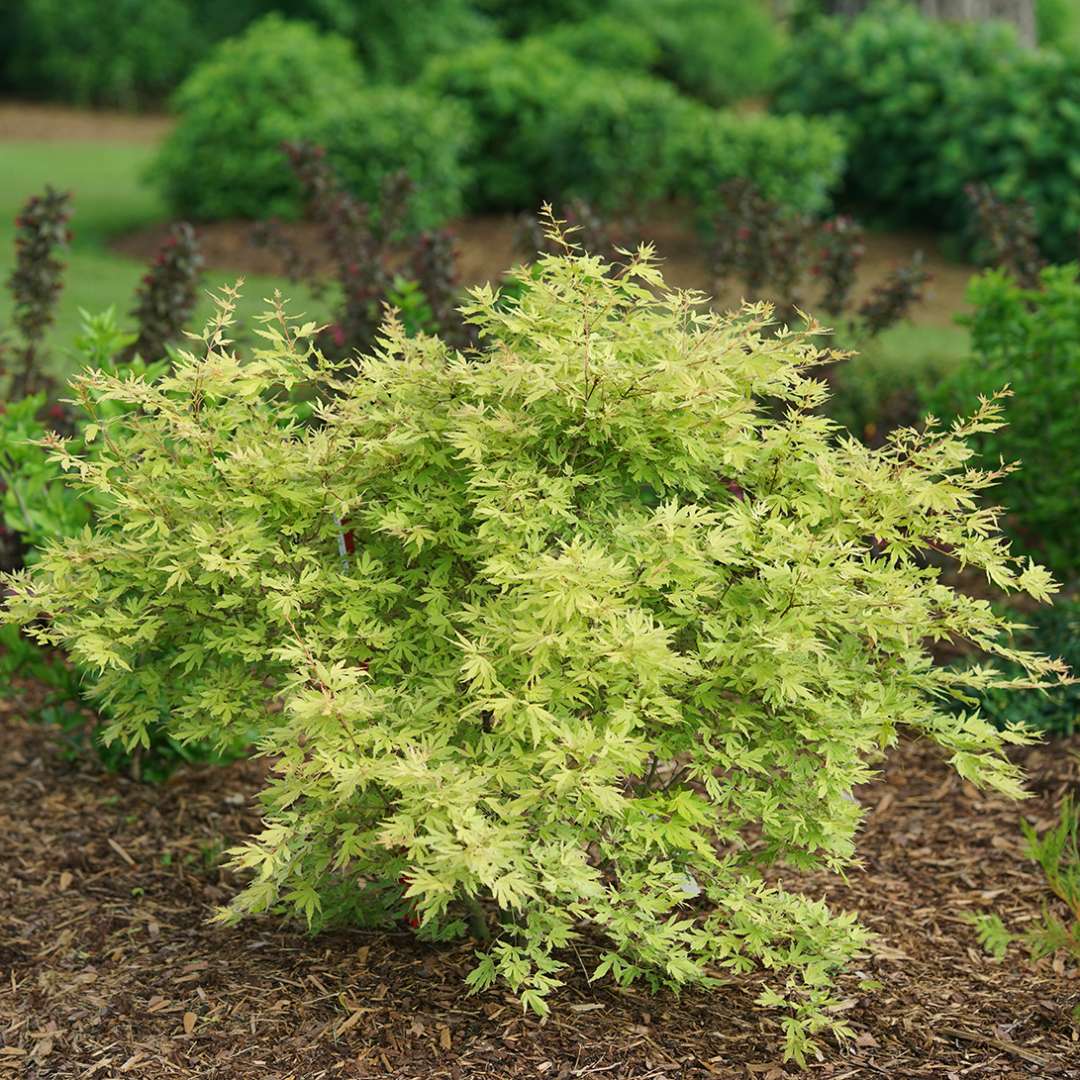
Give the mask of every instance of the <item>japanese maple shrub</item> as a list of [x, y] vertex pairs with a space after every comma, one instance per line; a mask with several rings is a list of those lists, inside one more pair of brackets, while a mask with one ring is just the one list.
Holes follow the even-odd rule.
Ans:
[[[619, 267], [569, 250], [542, 256], [511, 298], [480, 287], [466, 309], [481, 346], [468, 357], [392, 321], [354, 378], [327, 364], [309, 345], [317, 330], [271, 314], [254, 357], [241, 359], [227, 340], [228, 305], [199, 348], [156, 381], [89, 372], [74, 381], [74, 393], [92, 413], [109, 400], [132, 406], [84, 435], [99, 448], [94, 458], [55, 451], [80, 484], [106, 496], [94, 529], [47, 549], [37, 567], [9, 578], [6, 614], [94, 669], [115, 738], [134, 746], [159, 719], [176, 737], [221, 739], [255, 728], [275, 771], [262, 797], [266, 829], [232, 854], [251, 880], [222, 916], [231, 920], [284, 903], [309, 918], [413, 919], [429, 939], [472, 933], [481, 946], [471, 988], [503, 981], [540, 1013], [566, 970], [565, 948], [586, 938], [595, 977], [679, 988], [762, 966], [772, 973], [762, 1003], [789, 1006], [787, 1053], [803, 1058], [816, 1030], [844, 1027], [828, 1009], [830, 976], [866, 942], [854, 916], [763, 879], [771, 863], [840, 870], [853, 861], [861, 808], [848, 796], [903, 728], [938, 742], [963, 776], [1019, 796], [1020, 777], [1001, 749], [1030, 736], [941, 708], [941, 700], [973, 687], [1054, 682], [1061, 666], [1001, 642], [1002, 623], [987, 602], [958, 594], [920, 554], [929, 548], [984, 571], [995, 585], [1046, 599], [1054, 586], [1045, 570], [1012, 558], [980, 496], [997, 475], [974, 467], [965, 437], [999, 423], [993, 401], [950, 430], [902, 431], [879, 451], [842, 437], [817, 408], [827, 391], [807, 374], [822, 359], [813, 333], [764, 334], [765, 308], [712, 315], [698, 294], [667, 289], [647, 247]], [[991, 667], [934, 667], [926, 643], [953, 636], [1020, 663], [1026, 674], [1006, 680]], [[299, 422], [317, 394], [317, 424]]]

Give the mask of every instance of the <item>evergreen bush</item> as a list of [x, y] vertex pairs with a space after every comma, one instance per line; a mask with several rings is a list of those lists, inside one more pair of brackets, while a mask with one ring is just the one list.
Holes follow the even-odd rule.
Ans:
[[1024, 289], [1004, 270], [991, 270], [972, 280], [967, 297], [975, 311], [961, 320], [971, 329], [972, 357], [948, 379], [926, 390], [925, 407], [939, 416], [954, 416], [975, 394], [990, 394], [1008, 385], [1012, 392], [1005, 411], [1008, 426], [981, 437], [980, 448], [989, 457], [1023, 465], [1002, 479], [1002, 499], [1013, 513], [1008, 523], [1016, 548], [1046, 561], [1065, 581], [1080, 578], [1080, 521], [1076, 513], [1080, 479], [1080, 427], [1077, 423], [1076, 404], [1080, 397], [1080, 285], [1075, 264], [1043, 269], [1038, 289]]
[[477, 135], [469, 156], [474, 178], [470, 203], [474, 209], [534, 210], [542, 201], [577, 197], [604, 211], [632, 199], [638, 203], [675, 196], [691, 201], [709, 219], [716, 207], [718, 185], [737, 176], [753, 180], [769, 197], [809, 212], [825, 208], [843, 167], [843, 143], [831, 124], [813, 119], [723, 113], [679, 94], [668, 81], [643, 74], [619, 74], [582, 63], [538, 36], [516, 43], [485, 44], [433, 61], [421, 81], [425, 89], [439, 97], [457, 100], [470, 111]]
[[348, 42], [339, 36], [319, 33], [314, 26], [269, 15], [248, 28], [241, 36], [221, 42], [184, 82], [172, 100], [178, 119], [154, 163], [152, 174], [176, 215], [197, 219], [295, 214], [300, 200], [279, 148], [284, 141], [309, 137], [358, 94], [365, 76]]
[[268, 15], [238, 38], [223, 42], [180, 88], [173, 102], [180, 117], [151, 170], [175, 213], [195, 219], [297, 217], [304, 202], [280, 148], [285, 142], [312, 140], [326, 147], [335, 167], [358, 199], [376, 202], [386, 176], [405, 171], [417, 185], [407, 224], [412, 229], [433, 227], [460, 212], [466, 176], [461, 162], [470, 139], [469, 117], [452, 103], [441, 103], [408, 87], [369, 86], [348, 42], [340, 36], [319, 33], [313, 26]]
[[661, 49], [656, 37], [642, 26], [605, 11], [582, 21], [560, 23], [530, 36], [529, 41], [571, 56], [580, 62], [608, 67], [621, 72], [647, 72], [660, 61]]
[[852, 20], [821, 16], [792, 38], [776, 100], [778, 109], [832, 118], [849, 137], [848, 195], [895, 219], [959, 229], [967, 218], [965, 187], [971, 183], [988, 183], [1006, 199], [1023, 199], [1033, 208], [1046, 252], [1058, 261], [1075, 258], [1080, 220], [1080, 188], [1077, 183], [1080, 56], [1022, 49], [1008, 25], [993, 22], [958, 25], [924, 18], [913, 8], [886, 4]]
[[183, 78], [206, 42], [191, 4], [182, 0], [108, 0], [19, 0], [13, 5], [5, 5], [4, 23], [6, 82], [23, 95], [59, 98], [80, 105], [92, 104], [130, 107], [161, 102]]
[[790, 210], [819, 215], [830, 207], [833, 192], [839, 185], [844, 173], [846, 145], [834, 122], [798, 116], [776, 116], [769, 114], [739, 114], [700, 107], [685, 115], [685, 125], [672, 132], [673, 193], [688, 200], [697, 210], [701, 224], [707, 229], [723, 209], [722, 185], [731, 180], [749, 180], [765, 197]]
[[724, 105], [768, 92], [775, 80], [782, 51], [782, 40], [779, 28], [765, 0], [614, 0], [611, 6], [612, 16], [650, 34], [660, 51], [654, 72], [668, 78], [686, 94], [713, 105]]
[[636, 189], [644, 199], [665, 193], [671, 182], [670, 131], [683, 127], [686, 114], [697, 108], [666, 83], [643, 75], [615, 75], [608, 69], [584, 64], [540, 40], [483, 44], [431, 62], [421, 81], [425, 90], [441, 98], [459, 102], [470, 112], [476, 136], [468, 159], [474, 175], [469, 202], [473, 209], [533, 209], [544, 200], [573, 195], [607, 206]]
[[[465, 356], [389, 321], [378, 350], [348, 379], [310, 349], [316, 325], [295, 326], [279, 309], [267, 317], [255, 355], [242, 360], [229, 343], [230, 300], [197, 349], [157, 380], [88, 372], [73, 390], [92, 417], [112, 402], [126, 409], [84, 430], [92, 458], [54, 444], [59, 464], [106, 501], [94, 530], [49, 547], [34, 570], [10, 577], [4, 618], [63, 648], [95, 674], [95, 692], [111, 709], [110, 736], [134, 747], [162, 717], [171, 737], [225, 743], [252, 728], [274, 766], [263, 800], [266, 828], [232, 856], [251, 879], [223, 917], [235, 918], [283, 903], [316, 923], [343, 917], [388, 922], [410, 915], [422, 936], [440, 940], [471, 932], [481, 947], [471, 989], [502, 980], [541, 1014], [567, 965], [566, 950], [586, 934], [598, 944], [593, 975], [679, 988], [762, 965], [771, 973], [762, 1004], [789, 1007], [787, 1054], [801, 1060], [822, 1027], [848, 1032], [829, 995], [830, 974], [866, 942], [853, 916], [764, 880], [770, 863], [840, 870], [852, 862], [861, 812], [850, 791], [872, 777], [879, 754], [905, 730], [939, 742], [963, 777], [1018, 795], [1020, 776], [1001, 749], [1027, 736], [942, 707], [943, 698], [1003, 682], [992, 670], [934, 667], [926, 642], [958, 637], [1026, 669], [1019, 684], [1052, 682], [1059, 666], [999, 642], [1001, 622], [988, 603], [959, 594], [920, 553], [943, 550], [1003, 588], [1046, 599], [1054, 585], [1042, 568], [1012, 558], [980, 496], [997, 475], [975, 469], [966, 438], [998, 426], [996, 403], [949, 431], [903, 432], [879, 452], [844, 438], [817, 411], [826, 389], [807, 375], [821, 359], [812, 334], [765, 335], [766, 311], [709, 314], [700, 295], [667, 290], [647, 247], [621, 267], [571, 252], [542, 256], [512, 298], [477, 288], [466, 311], [480, 333], [481, 352]], [[315, 394], [317, 424], [303, 424]]]

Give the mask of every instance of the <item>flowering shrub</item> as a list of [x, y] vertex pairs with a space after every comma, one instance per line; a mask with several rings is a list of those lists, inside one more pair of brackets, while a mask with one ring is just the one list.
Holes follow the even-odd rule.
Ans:
[[[275, 765], [263, 802], [266, 829], [232, 854], [251, 880], [222, 917], [233, 919], [283, 903], [312, 920], [416, 918], [418, 934], [439, 940], [471, 932], [481, 947], [471, 989], [502, 980], [540, 1013], [568, 964], [563, 951], [585, 935], [600, 944], [593, 976], [678, 987], [763, 965], [772, 975], [762, 1003], [791, 1006], [786, 1051], [801, 1059], [822, 1027], [847, 1030], [828, 1008], [830, 974], [866, 942], [853, 917], [762, 879], [771, 863], [839, 870], [852, 862], [861, 811], [849, 794], [903, 729], [937, 741], [964, 777], [1019, 795], [1019, 774], [1000, 751], [1025, 735], [942, 709], [941, 698], [1003, 681], [992, 670], [933, 667], [925, 642], [954, 636], [1022, 665], [1027, 683], [1052, 682], [1059, 666], [997, 640], [1001, 623], [988, 604], [956, 593], [920, 553], [946, 551], [1002, 588], [1046, 599], [1054, 586], [1044, 570], [1011, 557], [979, 495], [998, 475], [973, 468], [966, 437], [998, 426], [996, 403], [951, 430], [905, 431], [879, 452], [843, 438], [815, 411], [826, 391], [806, 374], [821, 358], [809, 335], [762, 336], [763, 311], [710, 315], [697, 294], [667, 290], [647, 247], [619, 268], [574, 252], [542, 256], [514, 299], [477, 288], [468, 309], [483, 351], [468, 358], [390, 321], [356, 378], [344, 378], [309, 346], [316, 329], [272, 312], [255, 356], [242, 360], [229, 344], [230, 300], [197, 349], [158, 381], [88, 372], [72, 388], [92, 417], [113, 402], [128, 410], [85, 429], [94, 459], [55, 443], [56, 460], [88, 489], [109, 494], [95, 530], [50, 547], [34, 571], [10, 577], [5, 620], [30, 625], [95, 672], [95, 692], [111, 706], [110, 736], [135, 747], [159, 718], [175, 738], [225, 741], [251, 727]], [[315, 392], [318, 423], [300, 423]]]

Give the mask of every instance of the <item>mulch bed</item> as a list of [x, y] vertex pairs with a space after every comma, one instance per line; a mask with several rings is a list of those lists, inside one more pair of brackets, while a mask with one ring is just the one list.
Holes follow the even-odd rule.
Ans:
[[[156, 789], [64, 759], [55, 730], [25, 722], [13, 702], [0, 702], [0, 1072], [0, 1077], [73, 1078], [324, 1080], [392, 1077], [437, 1080], [598, 1077], [667, 1080], [712, 1077], [779, 1080], [798, 1071], [781, 1063], [775, 1017], [753, 1006], [757, 980], [742, 978], [717, 991], [673, 995], [590, 987], [581, 973], [572, 974], [546, 1023], [527, 1016], [503, 991], [466, 998], [462, 983], [472, 948], [425, 948], [406, 933], [333, 933], [314, 938], [271, 917], [232, 928], [207, 925], [207, 917], [237, 886], [216, 864], [221, 849], [251, 830], [261, 765], [247, 761], [223, 768], [186, 769]], [[1059, 958], [1032, 964], [1016, 949], [1000, 964], [982, 954], [962, 913], [993, 908], [1014, 928], [1037, 917], [1047, 894], [1035, 868], [1021, 857], [1017, 806], [978, 792], [953, 774], [933, 747], [908, 742], [889, 755], [882, 782], [859, 793], [869, 812], [861, 843], [865, 866], [844, 885], [821, 875], [787, 881], [828, 898], [835, 908], [854, 908], [879, 938], [871, 954], [841, 981], [844, 1011], [858, 1038], [840, 1047], [830, 1042], [804, 1075], [839, 1080], [874, 1077], [997, 1080], [1080, 1076], [1080, 1032], [1069, 1017], [1080, 998], [1078, 970]], [[1061, 795], [1078, 782], [1077, 739], [1022, 751], [1035, 795], [1025, 808], [1029, 816], [1049, 824]], [[865, 977], [884, 984], [875, 992], [858, 989]]]
[[[911, 312], [910, 322], [923, 326], [954, 326], [957, 313], [968, 309], [965, 292], [976, 268], [949, 259], [941, 253], [939, 239], [928, 232], [868, 232], [854, 294], [859, 302], [892, 271], [909, 261], [917, 250], [923, 251], [932, 276], [924, 298]], [[703, 243], [688, 222], [686, 214], [659, 207], [636, 232], [655, 245], [667, 283], [676, 287], [698, 289], [714, 296], [721, 307], [737, 306], [741, 298], [738, 284], [730, 283], [718, 294]], [[500, 281], [509, 268], [520, 263], [527, 253], [521, 247], [519, 219], [513, 215], [487, 215], [459, 220], [449, 225], [456, 238], [459, 280], [466, 286]], [[196, 224], [196, 232], [207, 268], [231, 274], [282, 275], [283, 266], [275, 253], [252, 243], [253, 222], [233, 220]], [[153, 258], [171, 226], [163, 222], [114, 238], [111, 250], [143, 263]], [[318, 229], [303, 222], [282, 224], [281, 230], [305, 256], [331, 268], [329, 258], [319, 259], [323, 246]], [[807, 298], [821, 291], [816, 282], [806, 282]]]

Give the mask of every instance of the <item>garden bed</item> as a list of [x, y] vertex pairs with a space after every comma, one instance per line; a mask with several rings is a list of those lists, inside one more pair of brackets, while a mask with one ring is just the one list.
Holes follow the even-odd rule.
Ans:
[[[217, 864], [222, 850], [257, 824], [250, 798], [260, 785], [259, 763], [182, 771], [163, 787], [147, 787], [65, 760], [56, 730], [23, 722], [16, 702], [0, 701], [0, 834], [0, 1074], [32, 1078], [116, 1077], [311, 1080], [373, 1077], [498, 1078], [778, 1078], [798, 1072], [781, 1064], [774, 1019], [753, 1005], [755, 979], [739, 979], [718, 991], [675, 997], [589, 986], [582, 973], [572, 973], [547, 1022], [537, 1022], [502, 992], [465, 997], [462, 982], [472, 949], [424, 947], [405, 933], [334, 933], [314, 939], [271, 918], [228, 929], [206, 920], [236, 884]], [[1014, 928], [1038, 916], [1047, 893], [1036, 868], [1022, 857], [1016, 805], [971, 789], [928, 744], [904, 744], [889, 756], [881, 783], [859, 793], [869, 812], [860, 842], [864, 865], [844, 886], [822, 875], [797, 882], [839, 908], [852, 908], [879, 937], [872, 954], [840, 981], [842, 1006], [857, 1038], [809, 1067], [810, 1077], [969, 1078], [1080, 1077], [1080, 1033], [1069, 1014], [1080, 1001], [1079, 973], [1058, 958], [1032, 965], [1016, 950], [1001, 964], [983, 955], [963, 914], [993, 908]], [[1077, 783], [1079, 738], [1022, 751], [1034, 794], [1024, 810], [1047, 825], [1065, 788]], [[867, 977], [883, 984], [877, 991], [858, 989]]]
[[[951, 260], [941, 253], [939, 240], [934, 234], [911, 231], [870, 231], [865, 238], [866, 253], [860, 265], [854, 295], [860, 301], [892, 271], [911, 260], [916, 251], [923, 251], [931, 279], [924, 299], [912, 309], [910, 320], [915, 326], [954, 327], [956, 314], [967, 310], [965, 292], [976, 267]], [[520, 219], [512, 215], [492, 215], [465, 219], [450, 224], [457, 241], [458, 265], [461, 282], [468, 285], [499, 281], [507, 269], [525, 258], [519, 243]], [[710, 273], [704, 244], [681, 214], [662, 210], [651, 216], [635, 232], [655, 246], [662, 260], [665, 279], [672, 285], [716, 294], [717, 286]], [[209, 270], [237, 274], [273, 275], [282, 273], [281, 259], [273, 252], [252, 243], [253, 224], [245, 220], [201, 223], [196, 231]], [[144, 264], [155, 255], [171, 225], [163, 222], [115, 238], [111, 250]], [[284, 223], [281, 230], [300, 251], [317, 261], [322, 244], [318, 228], [304, 223]], [[734, 283], [717, 297], [722, 304], [737, 305], [741, 297]], [[821, 287], [810, 280], [804, 286], [807, 297], [815, 297]]]

